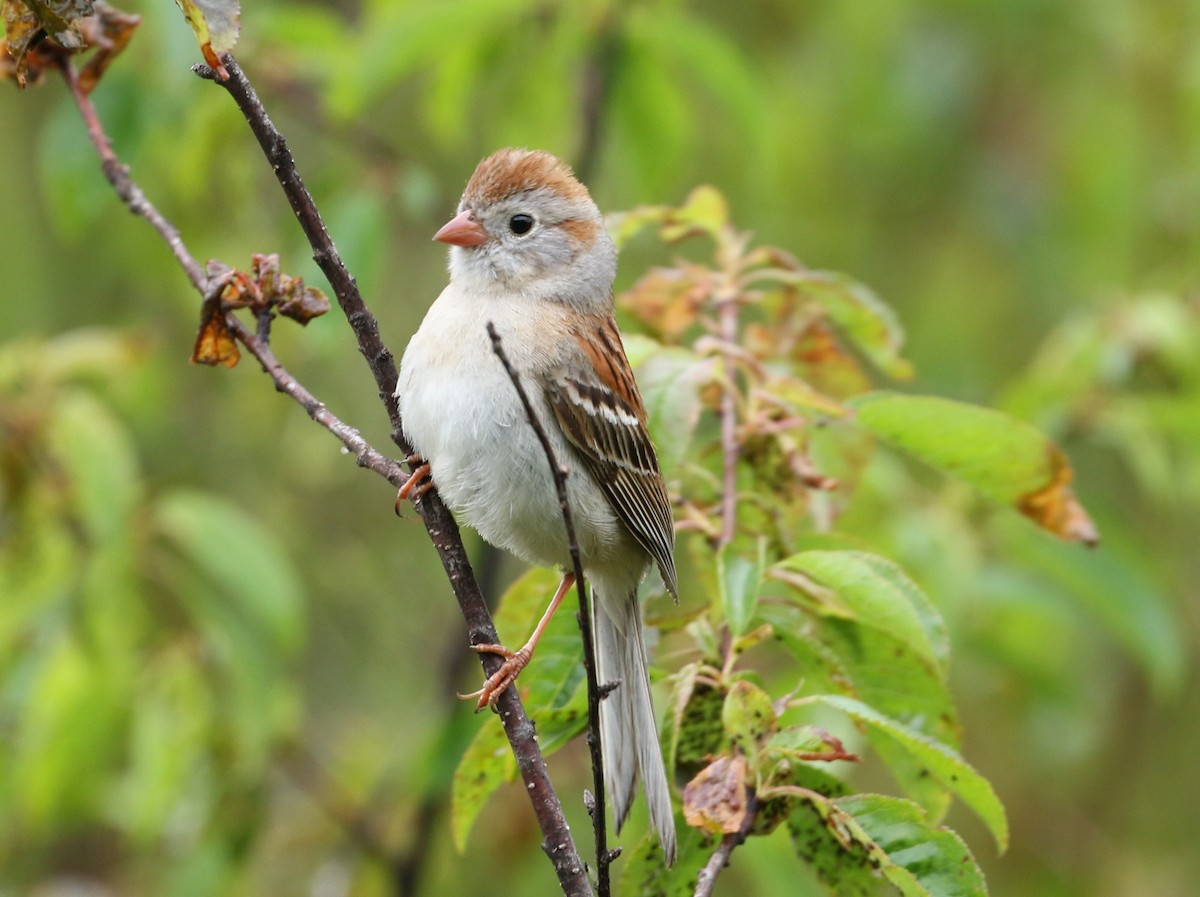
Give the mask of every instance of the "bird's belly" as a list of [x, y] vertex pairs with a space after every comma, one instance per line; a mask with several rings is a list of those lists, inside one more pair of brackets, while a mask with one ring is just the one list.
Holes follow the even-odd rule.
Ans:
[[[433, 482], [446, 505], [486, 540], [534, 564], [570, 567], [570, 555], [562, 513], [546, 456], [515, 391], [488, 347], [484, 352], [450, 352], [434, 358], [423, 350], [419, 333], [404, 355], [398, 389], [404, 431], [415, 449], [430, 465]], [[568, 495], [584, 567], [601, 566], [627, 548], [632, 539], [618, 519], [607, 498], [583, 469], [568, 475]], [[540, 393], [531, 394], [559, 463], [574, 469], [577, 461]], [[526, 381], [527, 392], [535, 387]], [[478, 360], [467, 364], [466, 356]]]

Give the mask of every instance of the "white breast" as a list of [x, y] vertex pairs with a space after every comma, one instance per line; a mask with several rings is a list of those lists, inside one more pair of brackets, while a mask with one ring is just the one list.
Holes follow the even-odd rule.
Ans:
[[[416, 451], [430, 464], [434, 483], [447, 506], [488, 541], [534, 564], [569, 566], [569, 554], [559, 505], [545, 454], [526, 418], [515, 389], [494, 353], [485, 326], [491, 319], [551, 439], [558, 462], [577, 467], [571, 450], [545, 402], [535, 375], [556, 356], [552, 346], [531, 332], [529, 303], [494, 297], [466, 296], [451, 283], [430, 309], [403, 356], [397, 390], [404, 431]], [[568, 479], [571, 506], [585, 567], [601, 564], [627, 547], [629, 539], [608, 501], [587, 473], [579, 468]]]

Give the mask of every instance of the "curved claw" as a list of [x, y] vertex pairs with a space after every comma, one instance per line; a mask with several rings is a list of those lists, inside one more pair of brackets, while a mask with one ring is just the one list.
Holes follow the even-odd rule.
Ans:
[[506, 657], [505, 662], [484, 683], [480, 690], [470, 693], [457, 695], [461, 699], [468, 700], [473, 698], [477, 699], [476, 712], [481, 711], [484, 707], [493, 706], [503, 692], [516, 681], [519, 674], [528, 664], [531, 658], [532, 651], [524, 648], [514, 653], [502, 645], [490, 644], [480, 644], [471, 646], [477, 653], [491, 653]]
[[500, 695], [514, 682], [521, 671], [528, 665], [538, 641], [575, 579], [574, 574], [568, 573], [564, 577], [549, 605], [525, 645], [515, 653], [502, 645], [487, 643], [471, 645], [472, 649], [478, 653], [490, 653], [502, 656], [505, 660], [498, 670], [487, 679], [480, 690], [467, 695], [458, 695], [464, 699], [477, 698], [476, 713], [486, 706], [493, 706]]
[[411, 465], [415, 465], [410, 476], [401, 486], [398, 491], [394, 508], [399, 517], [402, 503], [410, 498], [416, 500], [433, 488], [433, 483], [430, 478], [431, 470], [430, 465], [419, 456], [414, 454], [409, 456], [405, 461]]

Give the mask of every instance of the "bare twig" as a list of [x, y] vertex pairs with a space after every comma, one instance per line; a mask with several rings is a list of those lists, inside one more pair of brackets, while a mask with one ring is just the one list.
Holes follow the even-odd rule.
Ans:
[[353, 454], [358, 465], [371, 470], [398, 487], [409, 478], [398, 461], [381, 454], [366, 441], [358, 430], [345, 423], [335, 415], [286, 370], [259, 336], [247, 328], [232, 312], [226, 314], [226, 321], [232, 334], [259, 362], [262, 368], [274, 381], [276, 390], [289, 396], [302, 406], [312, 420], [328, 430], [341, 441], [348, 452]]
[[599, 897], [607, 897], [611, 893], [610, 866], [620, 853], [619, 849], [610, 852], [607, 846], [607, 825], [602, 753], [599, 735], [599, 704], [611, 686], [602, 687], [598, 681], [595, 652], [588, 599], [576, 533], [567, 490], [568, 468], [558, 463], [548, 435], [534, 410], [524, 387], [503, 348], [501, 338], [490, 320], [486, 327], [495, 354], [503, 366], [519, 397], [530, 425], [539, 440], [551, 471], [563, 518], [579, 601], [579, 621], [584, 647], [584, 664], [587, 682], [589, 717], [587, 742], [589, 747], [593, 776], [594, 796], [587, 806], [593, 822], [597, 869], [597, 885]]
[[733, 850], [745, 841], [755, 823], [759, 804], [755, 794], [751, 790], [742, 823], [738, 831], [726, 834], [698, 876], [694, 897], [711, 897], [717, 876], [728, 863]]
[[78, 75], [70, 60], [64, 57], [61, 67], [64, 78], [87, 127], [88, 134], [101, 159], [103, 174], [132, 213], [147, 220], [172, 251], [192, 284], [201, 293], [205, 292], [206, 279], [203, 269], [187, 250], [177, 229], [148, 201], [140, 188], [130, 179], [128, 168], [122, 164], [112, 151], [111, 143], [103, 129], [89, 95], [83, 88]]
[[[412, 451], [403, 436], [394, 391], [397, 374], [392, 354], [382, 343], [376, 319], [367, 309], [352, 278], [336, 252], [314, 203], [297, 173], [284, 139], [269, 121], [259, 99], [230, 55], [223, 60], [232, 77], [221, 82], [207, 66], [197, 66], [197, 72], [223, 86], [239, 105], [260, 142], [314, 250], [314, 258], [330, 282], [375, 377], [392, 425], [392, 438], [406, 455]], [[590, 897], [591, 889], [546, 768], [532, 725], [514, 688], [502, 696], [497, 706], [543, 835], [543, 847], [553, 862], [562, 890], [569, 897]], [[63, 61], [64, 76], [86, 124], [90, 138], [100, 155], [104, 174], [131, 212], [145, 218], [171, 249], [191, 283], [203, 297], [208, 290], [204, 270], [188, 252], [177, 230], [148, 200], [116, 156], [89, 99], [69, 61]], [[419, 509], [468, 625], [472, 644], [495, 643], [498, 639], [485, 602], [476, 584], [453, 517], [432, 492], [420, 502]], [[250, 350], [280, 389], [302, 405], [312, 418], [338, 436], [361, 464], [395, 483], [404, 479], [397, 465], [370, 447], [355, 430], [340, 421], [283, 369], [264, 342], [229, 314], [231, 332]], [[481, 662], [489, 675], [503, 662], [497, 657], [485, 655]]]

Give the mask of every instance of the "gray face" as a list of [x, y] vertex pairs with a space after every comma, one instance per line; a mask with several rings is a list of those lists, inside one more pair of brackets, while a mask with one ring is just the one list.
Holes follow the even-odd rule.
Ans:
[[590, 199], [567, 198], [546, 187], [537, 187], [491, 202], [473, 202], [470, 195], [464, 196], [458, 210], [470, 209], [490, 239], [476, 247], [452, 247], [450, 268], [454, 276], [482, 289], [500, 288], [510, 293], [535, 298], [549, 298], [589, 308], [599, 299], [608, 302], [615, 273], [615, 249], [604, 228], [598, 211]]

